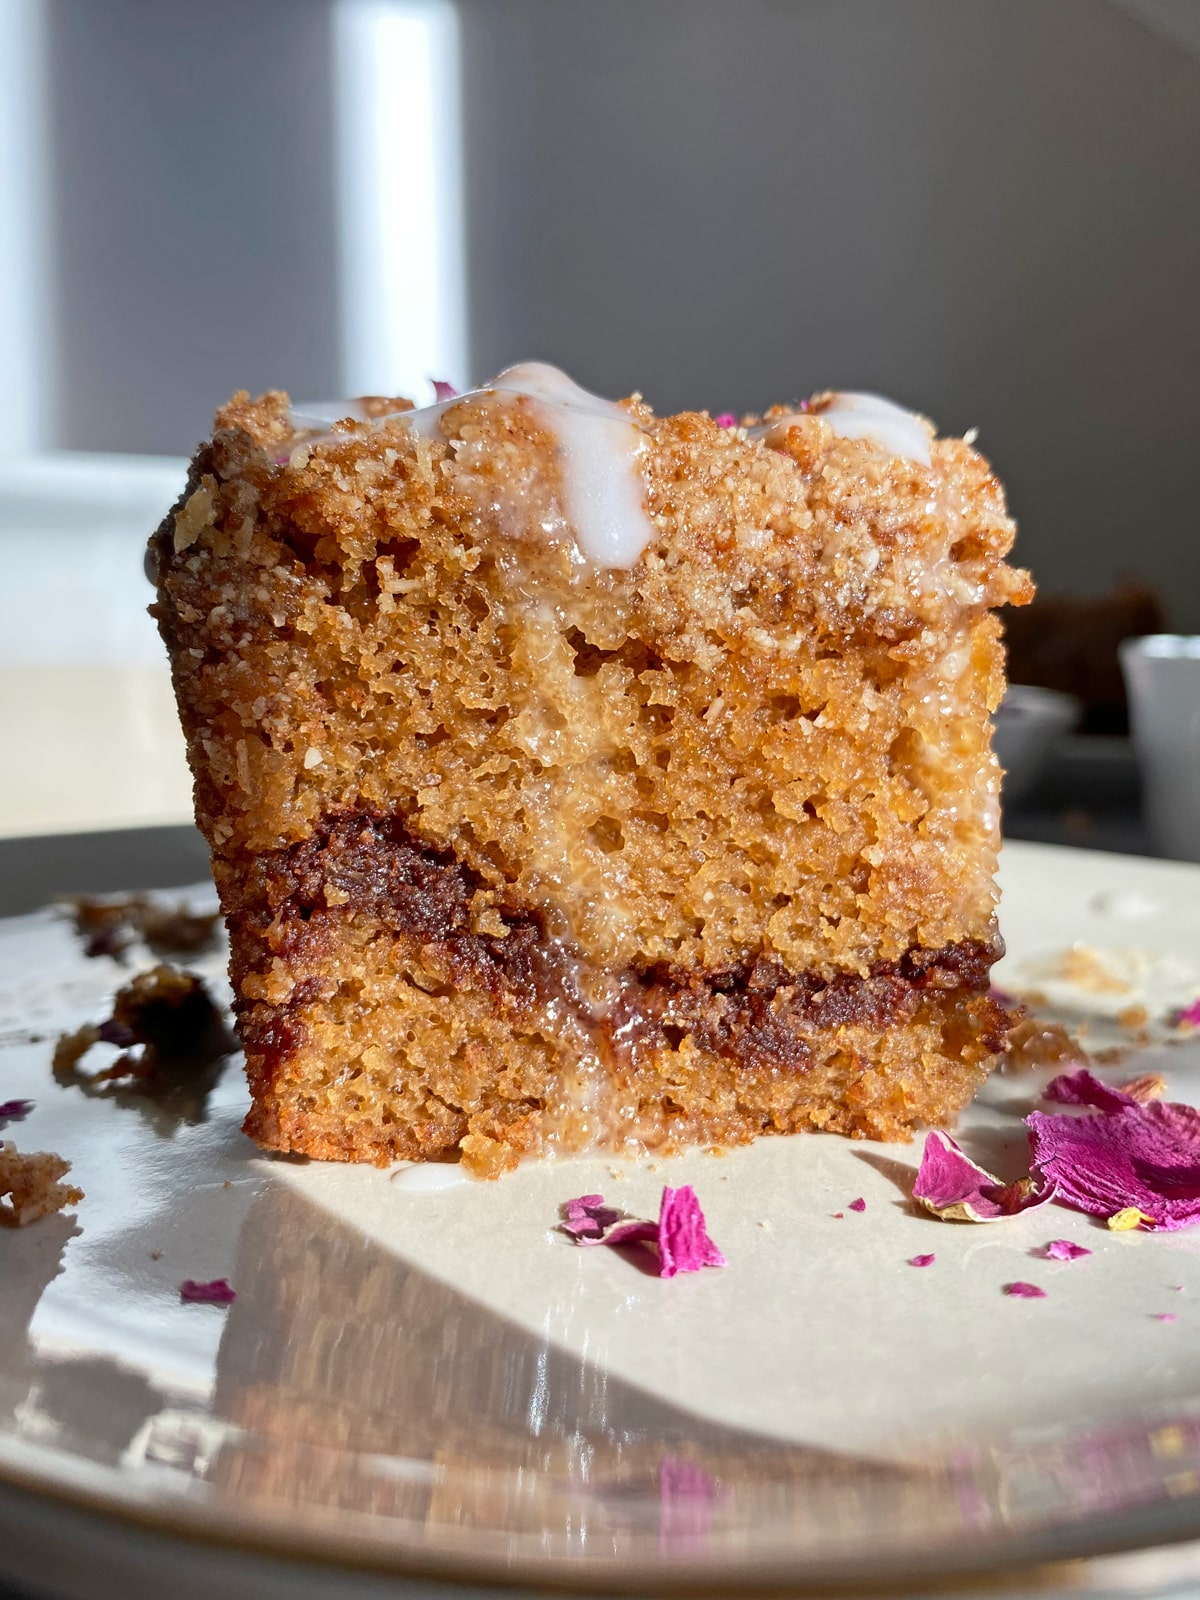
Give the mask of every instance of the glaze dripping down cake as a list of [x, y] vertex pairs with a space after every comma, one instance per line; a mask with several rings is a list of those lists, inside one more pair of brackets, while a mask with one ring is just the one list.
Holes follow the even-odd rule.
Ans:
[[659, 418], [640, 400], [602, 402], [553, 369], [532, 363], [422, 411], [399, 399], [295, 410], [284, 393], [233, 397], [195, 458], [185, 492], [152, 541], [158, 606], [231, 946], [231, 969], [253, 1100], [246, 1128], [264, 1147], [347, 1161], [460, 1156], [476, 1173], [495, 1174], [526, 1154], [595, 1146], [628, 1151], [816, 1128], [889, 1139], [953, 1118], [1003, 1046], [1005, 1017], [988, 995], [988, 969], [1001, 950], [995, 918], [999, 780], [988, 724], [1004, 683], [995, 607], [1029, 599], [1029, 578], [1004, 564], [1014, 533], [996, 477], [969, 444], [876, 397], [832, 394], [729, 427], [695, 411]]

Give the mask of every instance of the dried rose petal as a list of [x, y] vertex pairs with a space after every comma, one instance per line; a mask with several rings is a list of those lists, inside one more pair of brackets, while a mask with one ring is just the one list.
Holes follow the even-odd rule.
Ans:
[[595, 1194], [578, 1197], [567, 1201], [563, 1207], [564, 1219], [562, 1225], [563, 1231], [578, 1239], [592, 1237], [598, 1239], [614, 1224], [620, 1220], [622, 1212], [606, 1206], [602, 1195]]
[[1043, 1249], [1041, 1253], [1045, 1259], [1061, 1261], [1071, 1261], [1090, 1256], [1093, 1251], [1066, 1239], [1056, 1239], [1048, 1243]]
[[[1055, 1184], [1060, 1199], [1072, 1207], [1109, 1220], [1110, 1227], [1137, 1226], [1142, 1219], [1155, 1228], [1176, 1229], [1200, 1220], [1200, 1110], [1168, 1101], [1128, 1102], [1099, 1117], [1076, 1117], [1033, 1112], [1027, 1119], [1034, 1165]], [[1136, 1212], [1141, 1214], [1128, 1223], [1122, 1214]]]
[[732, 412], [724, 412], [719, 414], [713, 419], [717, 426], [724, 429], [729, 429], [734, 428], [738, 425], [737, 418]]
[[1086, 1069], [1082, 1068], [1073, 1072], [1056, 1076], [1044, 1089], [1042, 1098], [1060, 1104], [1093, 1108], [1108, 1113], [1120, 1110], [1134, 1103], [1134, 1097], [1126, 1091], [1105, 1084]]
[[432, 379], [431, 381], [434, 389], [436, 402], [439, 403], [451, 400], [457, 397], [458, 393], [457, 389], [450, 383], [442, 380]]
[[658, 1222], [626, 1218], [623, 1213], [607, 1206], [600, 1195], [584, 1196], [565, 1204], [563, 1229], [581, 1246], [607, 1245], [612, 1246], [640, 1243], [657, 1246], [660, 1260], [659, 1276], [672, 1277], [681, 1272], [694, 1272], [705, 1266], [724, 1266], [728, 1264], [707, 1233], [704, 1217], [693, 1190], [689, 1185], [676, 1189], [664, 1186]]
[[1182, 1009], [1175, 1016], [1175, 1025], [1190, 1028], [1200, 1027], [1200, 998], [1198, 998]]
[[935, 1253], [919, 1254], [908, 1260], [907, 1264], [913, 1267], [920, 1268], [928, 1267], [934, 1263], [936, 1259]]
[[1009, 1282], [1003, 1286], [1003, 1293], [1009, 1297], [1034, 1299], [1046, 1297], [1046, 1291], [1034, 1284], [1021, 1281]]
[[203, 1282], [184, 1280], [180, 1286], [180, 1299], [184, 1302], [207, 1303], [225, 1305], [231, 1304], [236, 1298], [236, 1292], [224, 1278]]
[[1164, 1313], [1157, 1313], [1153, 1314], [1153, 1319], [1160, 1322], [1169, 1323], [1177, 1321], [1177, 1314], [1172, 1312], [1166, 1312]]
[[850, 1202], [848, 1208], [850, 1210], [859, 1213], [865, 1212], [866, 1208], [866, 1203], [865, 1199], [860, 1197]]
[[989, 988], [988, 998], [1005, 1009], [1011, 1010], [1016, 1008], [1020, 1003], [1014, 996], [993, 985]]
[[661, 1261], [660, 1276], [671, 1277], [680, 1272], [695, 1272], [706, 1266], [723, 1267], [729, 1264], [707, 1233], [704, 1216], [692, 1187], [685, 1184], [677, 1189], [664, 1186], [658, 1226], [658, 1241]]
[[15, 1099], [0, 1103], [0, 1121], [6, 1122], [23, 1120], [34, 1109], [35, 1101], [25, 1099]]
[[1049, 1201], [1053, 1196], [1052, 1186], [1040, 1184], [1034, 1175], [1006, 1185], [969, 1158], [953, 1138], [941, 1130], [933, 1130], [927, 1136], [913, 1191], [913, 1199], [942, 1220], [970, 1222], [993, 1222], [1025, 1212]]

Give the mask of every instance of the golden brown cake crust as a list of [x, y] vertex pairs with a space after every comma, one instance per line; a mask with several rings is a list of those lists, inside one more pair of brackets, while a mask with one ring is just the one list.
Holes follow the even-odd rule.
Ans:
[[[727, 1140], [808, 1124], [894, 1137], [918, 1120], [944, 1120], [970, 1095], [999, 1039], [985, 971], [995, 952], [996, 771], [987, 721], [1004, 685], [994, 606], [1029, 598], [1028, 578], [1004, 565], [1014, 530], [988, 464], [961, 439], [934, 442], [929, 467], [835, 435], [817, 413], [783, 420], [766, 442], [692, 412], [661, 419], [632, 401], [653, 540], [630, 571], [582, 563], [565, 514], [554, 438], [538, 405], [495, 391], [451, 406], [427, 439], [386, 400], [323, 438], [295, 434], [284, 395], [234, 398], [194, 463], [186, 494], [155, 540], [160, 604], [196, 785], [197, 818], [213, 849], [254, 1100], [250, 1131], [272, 1147], [379, 1160], [459, 1149], [485, 1171], [549, 1142]], [[831, 994], [859, 1007], [835, 1022]]]

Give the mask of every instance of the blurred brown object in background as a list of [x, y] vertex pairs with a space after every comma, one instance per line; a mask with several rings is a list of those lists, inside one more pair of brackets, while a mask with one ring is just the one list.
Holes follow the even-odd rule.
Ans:
[[1166, 631], [1165, 610], [1156, 592], [1139, 579], [1124, 578], [1107, 594], [1090, 598], [1039, 594], [1029, 607], [1003, 613], [1010, 682], [1058, 690], [1076, 696], [1085, 706], [1080, 732], [1094, 734], [1124, 734], [1129, 731], [1125, 690], [1118, 658], [1118, 646], [1122, 639]]

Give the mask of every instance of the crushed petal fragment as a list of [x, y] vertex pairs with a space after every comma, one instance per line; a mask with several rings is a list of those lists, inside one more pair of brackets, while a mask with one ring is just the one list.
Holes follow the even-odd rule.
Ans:
[[1090, 1256], [1093, 1252], [1088, 1248], [1066, 1239], [1057, 1239], [1051, 1241], [1043, 1247], [1041, 1254], [1045, 1259], [1061, 1261], [1072, 1261]]
[[606, 1205], [602, 1195], [590, 1194], [567, 1200], [562, 1209], [563, 1215], [562, 1230], [577, 1239], [595, 1238], [599, 1240], [607, 1230], [620, 1220], [623, 1213]]
[[237, 1297], [236, 1292], [225, 1278], [203, 1282], [187, 1279], [180, 1284], [180, 1300], [185, 1303], [206, 1303], [224, 1305], [231, 1304]]
[[1022, 1281], [1015, 1281], [1003, 1285], [1003, 1292], [1007, 1297], [1033, 1299], [1046, 1297], [1046, 1291], [1037, 1285]]
[[920, 1268], [928, 1267], [934, 1263], [937, 1256], [933, 1253], [926, 1253], [917, 1255], [909, 1259], [907, 1264], [913, 1267]]

